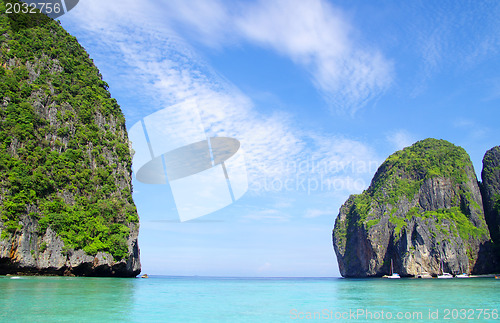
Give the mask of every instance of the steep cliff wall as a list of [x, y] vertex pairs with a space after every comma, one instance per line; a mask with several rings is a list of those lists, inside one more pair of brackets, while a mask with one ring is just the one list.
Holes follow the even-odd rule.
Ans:
[[86, 52], [58, 23], [40, 14], [5, 14], [5, 1], [0, 0], [0, 273], [69, 274], [99, 276], [136, 276], [140, 271], [139, 251], [137, 241], [139, 225], [137, 212], [131, 196], [131, 159], [124, 117], [116, 101], [110, 97], [106, 84]]
[[443, 140], [426, 139], [392, 155], [380, 166], [373, 179], [369, 188], [361, 194], [351, 196], [341, 208], [335, 223], [333, 234], [333, 242], [341, 273], [344, 277], [358, 277], [381, 276], [389, 273], [391, 259], [394, 264], [394, 270], [404, 277], [426, 272], [436, 275], [442, 270], [453, 273], [484, 273], [493, 271], [494, 264], [487, 260], [491, 250], [491, 240], [484, 216], [482, 197], [474, 170], [468, 154], [461, 148]]
[[492, 238], [495, 245], [495, 251], [497, 259], [500, 263], [500, 146], [497, 146], [487, 151], [483, 159], [483, 167], [481, 175], [482, 181], [481, 189], [482, 188], [484, 206], [485, 216], [490, 232]]

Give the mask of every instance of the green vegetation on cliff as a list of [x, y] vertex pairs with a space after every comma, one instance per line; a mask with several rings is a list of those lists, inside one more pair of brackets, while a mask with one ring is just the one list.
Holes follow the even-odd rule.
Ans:
[[468, 241], [470, 237], [474, 237], [484, 236], [487, 234], [487, 230], [485, 226], [481, 227], [477, 227], [473, 225], [459, 207], [452, 207], [448, 209], [438, 209], [434, 211], [428, 211], [424, 212], [421, 216], [425, 219], [436, 219], [436, 225], [439, 229], [443, 231], [443, 227], [449, 227], [451, 231], [446, 231], [445, 234], [452, 233], [455, 237], [460, 236], [464, 241]]
[[[439, 222], [446, 218], [454, 230], [467, 240], [471, 237], [484, 236], [487, 232], [485, 227], [477, 228], [470, 220], [466, 210], [458, 207], [427, 212], [420, 207], [412, 207], [404, 214], [396, 214], [397, 206], [403, 199], [407, 204], [411, 202], [419, 192], [425, 180], [435, 178], [450, 179], [452, 185], [460, 186], [460, 194], [464, 196], [473, 208], [480, 209], [479, 204], [473, 200], [471, 191], [461, 184], [468, 181], [468, 172], [473, 170], [469, 156], [465, 150], [444, 140], [430, 139], [420, 141], [389, 156], [376, 173], [369, 188], [361, 194], [353, 195], [348, 218], [358, 219], [345, 224], [339, 236], [347, 236], [349, 224], [369, 229], [380, 222], [380, 218], [372, 214], [373, 208], [383, 205], [387, 207], [386, 213], [389, 217], [389, 222], [393, 224], [395, 237], [398, 238], [401, 231], [413, 217], [427, 218], [432, 217]], [[458, 194], [455, 201], [456, 206], [460, 204]]]
[[467, 166], [471, 165], [470, 158], [465, 150], [446, 141], [429, 138], [418, 142], [411, 146], [397, 152], [393, 154], [382, 164], [373, 181], [368, 194], [378, 200], [386, 201], [394, 205], [400, 197], [405, 197], [409, 200], [413, 199], [425, 179], [439, 177], [453, 179], [454, 184], [461, 183], [467, 181]]
[[138, 223], [138, 219], [130, 188], [131, 159], [128, 144], [124, 117], [117, 102], [111, 98], [106, 84], [86, 52], [58, 23], [40, 14], [5, 15], [5, 1], [0, 0], [0, 217], [1, 238], [5, 239], [22, 228], [30, 218], [38, 222], [39, 235], [43, 235], [49, 227], [61, 237], [67, 248], [82, 249], [87, 253], [93, 255], [100, 251], [110, 252], [115, 259], [126, 258], [129, 227]]
[[496, 146], [486, 152], [483, 159], [483, 168], [481, 174], [482, 183], [481, 186], [481, 190], [484, 206], [485, 216], [496, 251], [497, 260], [500, 265], [500, 146]]
[[345, 277], [358, 277], [381, 276], [390, 272], [389, 264], [392, 260], [399, 273], [405, 276], [416, 275], [424, 271], [434, 274], [440, 273], [443, 269], [438, 266], [442, 263], [452, 273], [490, 273], [495, 264], [491, 259], [491, 238], [489, 229], [486, 223], [483, 200], [475, 172], [469, 157], [465, 150], [444, 140], [426, 139], [393, 154], [379, 167], [368, 189], [361, 194], [353, 195], [343, 204], [336, 219], [332, 238], [341, 274]]

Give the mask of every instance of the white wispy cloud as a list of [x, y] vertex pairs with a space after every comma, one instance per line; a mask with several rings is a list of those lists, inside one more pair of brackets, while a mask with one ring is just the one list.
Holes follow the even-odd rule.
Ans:
[[355, 37], [354, 28], [343, 16], [342, 12], [325, 0], [294, 1], [284, 0], [243, 2], [236, 4], [214, 0], [189, 2], [175, 1], [168, 3], [171, 20], [187, 25], [190, 32], [198, 35], [199, 41], [214, 47], [235, 45], [239, 40], [267, 48], [287, 57], [300, 66], [308, 71], [314, 84], [334, 110], [338, 112], [353, 113], [365, 106], [367, 102], [380, 95], [391, 85], [393, 77], [393, 64], [379, 49], [360, 46], [353, 40]]
[[337, 213], [331, 210], [313, 209], [308, 209], [305, 214], [304, 217], [305, 218], [315, 218], [327, 215], [328, 216], [329, 216], [332, 218], [337, 215], [338, 211]]
[[[376, 154], [371, 148], [362, 142], [340, 136], [302, 128], [291, 116], [283, 112], [278, 112], [262, 115], [254, 109], [252, 101], [233, 85], [210, 68], [174, 29], [175, 23], [156, 12], [151, 15], [143, 10], [154, 10], [155, 6], [151, 1], [143, 1], [140, 5], [131, 0], [124, 0], [121, 7], [131, 6], [136, 12], [118, 10], [114, 4], [88, 0], [80, 4], [68, 23], [74, 24], [84, 32], [86, 46], [95, 53], [101, 53], [104, 64], [118, 65], [120, 69], [113, 72], [119, 75], [121, 84], [148, 103], [140, 107], [122, 105], [128, 120], [134, 122], [158, 110], [175, 104], [176, 109], [190, 108], [191, 104], [183, 106], [182, 101], [196, 102], [207, 136], [225, 136], [237, 138], [241, 143], [244, 150], [249, 175], [250, 187], [257, 191], [263, 191], [263, 182], [277, 180], [282, 184], [291, 179], [295, 189], [303, 189], [301, 176], [308, 176], [328, 184], [334, 181], [337, 188], [344, 193], [362, 189], [361, 185], [340, 185], [371, 176], [378, 162]], [[338, 65], [349, 69], [362, 81], [362, 74], [356, 74], [357, 68], [349, 67], [345, 60], [340, 64], [336, 59], [347, 53], [353, 53], [348, 42], [343, 43], [342, 22], [339, 15], [326, 3], [314, 1], [310, 12], [296, 28], [305, 42], [307, 33], [318, 29], [315, 37], [308, 45], [294, 44], [290, 35], [286, 52], [301, 64], [310, 65], [319, 70], [321, 64]], [[201, 20], [199, 28], [206, 25], [208, 30], [218, 30], [219, 17], [227, 21], [231, 11], [220, 2], [215, 1], [214, 11], [202, 12], [210, 17]], [[267, 5], [258, 3], [245, 17], [238, 16], [238, 24], [240, 29], [250, 33], [254, 24], [256, 29]], [[179, 4], [182, 16], [189, 16], [193, 14], [187, 6]], [[330, 58], [322, 44], [323, 40], [334, 47]], [[254, 217], [283, 218], [280, 214], [255, 214]], [[284, 2], [275, 2], [270, 10], [276, 14]], [[298, 11], [291, 9], [284, 15], [293, 20]], [[314, 163], [328, 170], [320, 172], [312, 167]], [[330, 39], [327, 32], [321, 28], [335, 28]], [[176, 110], [177, 122], [183, 122], [181, 113]], [[279, 28], [287, 28], [285, 20], [278, 24]], [[308, 164], [305, 172], [296, 166]], [[167, 18], [175, 15], [176, 11], [168, 11]], [[375, 77], [370, 68], [366, 68], [366, 73]], [[315, 25], [317, 19], [328, 26]], [[326, 12], [319, 13], [320, 8]], [[277, 41], [281, 36], [275, 35]], [[259, 38], [257, 33], [253, 38]]]
[[486, 127], [476, 122], [475, 120], [463, 118], [457, 118], [453, 123], [454, 127], [461, 130], [461, 131], [466, 133], [470, 141], [484, 139], [487, 135], [490, 130]]
[[176, 27], [176, 24], [182, 24], [185, 28], [187, 25], [189, 31], [194, 38], [208, 46], [216, 47], [233, 40], [236, 36], [232, 27], [233, 24], [231, 15], [234, 14], [228, 4], [218, 0], [193, 0], [188, 2], [181, 0], [172, 0], [158, 5], [163, 8], [164, 20], [174, 28]]
[[400, 150], [406, 147], [410, 146], [417, 141], [417, 137], [414, 135], [405, 130], [401, 129], [388, 133], [386, 136], [387, 141], [391, 143], [396, 150]]
[[244, 220], [261, 221], [284, 222], [288, 222], [291, 218], [291, 216], [280, 211], [273, 209], [266, 209], [268, 210], [263, 210], [256, 212], [252, 212], [246, 215], [242, 216], [243, 221]]
[[420, 55], [412, 62], [418, 69], [415, 77], [417, 84], [412, 95], [417, 96], [425, 92], [429, 81], [437, 74], [449, 69], [459, 73], [469, 70], [482, 63], [485, 59], [498, 56], [500, 49], [500, 23], [498, 19], [500, 12], [500, 3], [495, 1], [488, 1], [479, 3], [440, 2], [426, 3], [412, 3], [406, 16], [412, 18], [409, 24], [410, 28], [405, 29], [401, 37], [415, 39], [409, 46], [414, 46], [414, 51]]

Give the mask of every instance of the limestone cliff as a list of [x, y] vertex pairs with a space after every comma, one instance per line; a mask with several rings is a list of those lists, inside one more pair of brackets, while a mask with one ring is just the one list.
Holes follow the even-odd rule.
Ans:
[[483, 159], [483, 167], [481, 175], [482, 181], [481, 189], [482, 189], [485, 215], [492, 239], [495, 245], [497, 261], [500, 261], [500, 146], [497, 146], [487, 151]]
[[0, 0], [0, 274], [15, 273], [96, 276], [135, 276], [140, 273], [139, 249], [137, 241], [139, 226], [137, 212], [132, 199], [131, 174], [131, 159], [124, 117], [116, 101], [111, 97], [106, 84], [86, 52], [58, 23], [41, 14], [5, 14], [5, 0]]
[[394, 264], [394, 270], [403, 276], [410, 276], [425, 272], [436, 275], [443, 271], [453, 273], [485, 273], [493, 271], [494, 263], [488, 260], [491, 250], [491, 241], [484, 215], [482, 198], [477, 179], [469, 156], [463, 149], [443, 140], [426, 139], [393, 154], [378, 169], [368, 189], [361, 194], [351, 196], [340, 209], [333, 232], [333, 242], [341, 273], [345, 277], [360, 277], [381, 276], [389, 273], [391, 259]]

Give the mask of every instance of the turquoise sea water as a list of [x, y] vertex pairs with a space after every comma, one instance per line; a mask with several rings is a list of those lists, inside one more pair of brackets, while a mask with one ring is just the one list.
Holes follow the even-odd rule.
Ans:
[[390, 280], [386, 279], [290, 278], [223, 278], [154, 276], [146, 279], [39, 277], [10, 277], [0, 276], [0, 322], [84, 321], [97, 322], [101, 321], [162, 322], [285, 322], [304, 321], [371, 322], [375, 321], [412, 322], [446, 322], [455, 321], [500, 322], [500, 280], [489, 278], [440, 280], [436, 279], [423, 280], [411, 279]]

